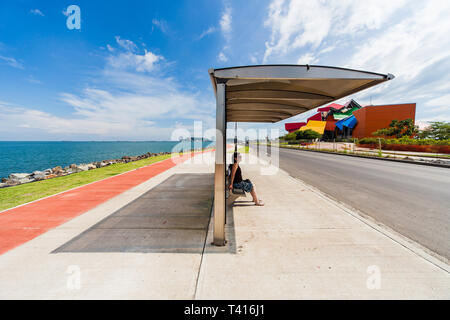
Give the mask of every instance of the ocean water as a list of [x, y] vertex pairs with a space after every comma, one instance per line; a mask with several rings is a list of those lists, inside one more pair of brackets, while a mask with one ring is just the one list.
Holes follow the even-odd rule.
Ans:
[[[109, 142], [77, 142], [73, 141], [65, 142], [47, 142], [20, 142], [0, 141], [0, 178], [9, 176], [12, 173], [31, 173], [37, 170], [43, 170], [57, 166], [64, 167], [74, 163], [78, 164], [104, 160], [120, 158], [124, 156], [137, 156], [148, 152], [155, 153], [172, 151], [175, 146], [181, 142], [174, 141], [141, 141], [135, 142], [131, 141]], [[189, 144], [193, 147], [194, 143], [188, 141], [182, 142], [184, 147], [189, 148]], [[209, 142], [203, 142], [203, 147], [208, 147], [214, 143]]]

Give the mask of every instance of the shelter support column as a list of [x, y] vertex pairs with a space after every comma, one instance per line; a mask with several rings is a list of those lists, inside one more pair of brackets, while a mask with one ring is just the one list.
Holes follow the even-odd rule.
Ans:
[[226, 109], [225, 84], [222, 83], [217, 84], [216, 107], [216, 143], [215, 162], [214, 205], [214, 229], [213, 233], [214, 239], [214, 245], [219, 246], [225, 246], [225, 226], [226, 204], [226, 183], [225, 179], [226, 155]]

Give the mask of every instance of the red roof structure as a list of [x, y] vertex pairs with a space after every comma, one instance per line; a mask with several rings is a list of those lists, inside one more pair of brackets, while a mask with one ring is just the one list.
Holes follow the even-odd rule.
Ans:
[[323, 107], [318, 109], [317, 111], [320, 112], [328, 112], [331, 108], [331, 106], [326, 106], [328, 107]]
[[300, 122], [298, 123], [285, 123], [285, 130], [289, 132], [290, 133], [298, 130], [302, 127], [306, 125], [306, 122]]
[[309, 120], [318, 121], [322, 121], [322, 115], [319, 111], [319, 113], [317, 113], [307, 119], [307, 122], [311, 121]]

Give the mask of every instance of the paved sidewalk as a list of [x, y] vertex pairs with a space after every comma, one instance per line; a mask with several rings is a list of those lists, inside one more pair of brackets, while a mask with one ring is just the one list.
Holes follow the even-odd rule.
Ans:
[[[248, 178], [255, 182], [257, 194], [267, 203], [264, 207], [257, 207], [248, 202], [252, 197], [240, 198], [227, 217], [226, 235], [229, 242], [229, 248], [219, 248], [208, 245], [212, 240], [210, 231], [201, 270], [196, 298], [201, 299], [450, 299], [450, 274], [436, 266], [348, 213], [333, 201], [326, 200], [323, 196], [281, 170], [275, 175], [264, 176], [260, 174], [260, 166], [243, 164], [243, 179]], [[377, 284], [377, 274], [379, 274], [379, 290]]]
[[351, 215], [339, 206], [281, 171], [274, 175], [262, 176], [258, 165], [242, 165], [243, 176], [255, 182], [258, 194], [267, 202], [265, 207], [251, 206], [250, 197], [238, 199], [227, 218], [227, 231], [228, 247], [212, 247], [212, 224], [210, 224], [204, 252], [118, 252], [52, 252], [154, 188], [177, 174], [212, 173], [214, 167], [212, 162], [205, 164], [180, 164], [149, 179], [67, 222], [0, 256], [0, 299], [297, 299], [396, 299], [450, 299], [450, 277], [448, 273]]

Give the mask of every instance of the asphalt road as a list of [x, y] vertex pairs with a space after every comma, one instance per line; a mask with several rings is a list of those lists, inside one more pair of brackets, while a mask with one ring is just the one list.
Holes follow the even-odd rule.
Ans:
[[357, 209], [444, 257], [450, 259], [450, 169], [353, 157], [285, 149], [280, 149], [280, 167], [294, 177], [298, 178], [340, 201]]

